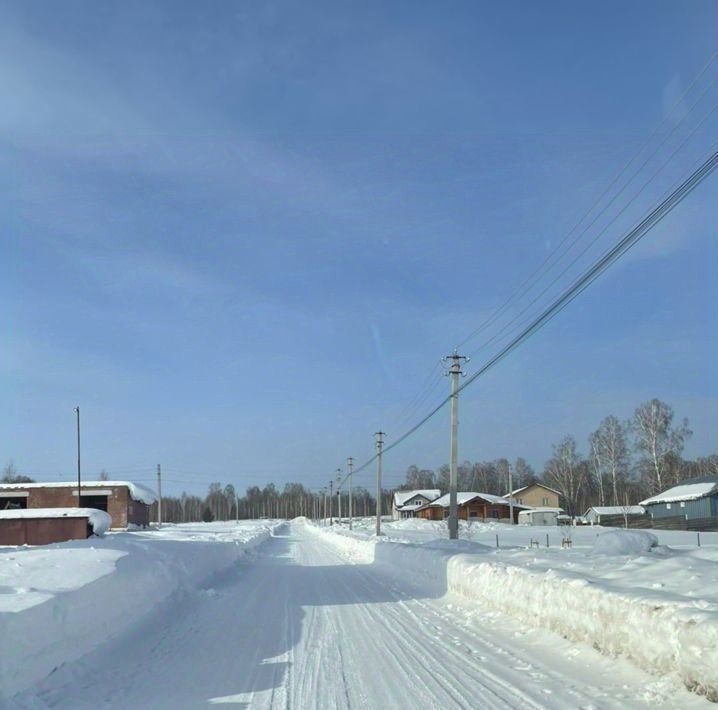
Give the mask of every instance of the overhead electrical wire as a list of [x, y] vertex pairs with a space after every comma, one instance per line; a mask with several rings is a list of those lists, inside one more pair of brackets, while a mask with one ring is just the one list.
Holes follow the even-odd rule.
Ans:
[[[718, 109], [718, 104], [708, 112], [672, 152], [669, 156], [624, 206], [588, 243], [568, 264], [557, 276], [557, 280], [566, 274], [626, 211], [633, 205], [635, 201], [697, 132], [714, 112]], [[529, 309], [557, 284], [554, 282], [549, 284], [527, 304], [491, 338], [476, 350], [470, 353], [472, 357], [492, 342], [523, 315]]]
[[498, 319], [512, 303], [529, 291], [553, 269], [573, 247], [581, 237], [613, 203], [673, 134], [694, 108], [704, 97], [716, 81], [715, 79], [707, 86], [691, 107], [666, 135], [658, 146], [624, 185], [599, 212], [587, 227], [583, 229], [571, 243], [566, 251], [554, 260], [554, 258], [576, 230], [589, 216], [625, 174], [633, 163], [643, 152], [668, 121], [675, 110], [685, 99], [707, 71], [718, 55], [714, 53], [684, 91], [668, 110], [659, 124], [655, 127], [646, 140], [601, 193], [588, 210], [568, 232], [559, 243], [535, 270], [527, 277], [507, 300], [487, 319], [456, 345], [457, 349], [464, 345]]
[[[606, 270], [637, 243], [682, 201], [718, 167], [718, 152], [713, 152], [692, 174], [654, 208], [633, 228], [575, 281], [517, 336], [486, 362], [457, 389], [460, 393], [495, 366], [533, 335], [541, 329], [565, 308]], [[448, 395], [418, 422], [396, 440], [383, 448], [383, 453], [387, 453], [402, 443], [440, 411], [451, 399], [453, 395]], [[358, 474], [378, 459], [376, 454], [363, 464], [355, 468], [353, 473]]]

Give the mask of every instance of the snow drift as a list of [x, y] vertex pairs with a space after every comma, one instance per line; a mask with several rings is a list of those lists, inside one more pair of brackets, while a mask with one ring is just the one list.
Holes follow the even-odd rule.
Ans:
[[645, 531], [633, 530], [613, 530], [600, 534], [596, 539], [593, 550], [594, 554], [627, 555], [644, 554], [649, 552], [654, 548], [658, 546], [658, 539], [656, 535]]

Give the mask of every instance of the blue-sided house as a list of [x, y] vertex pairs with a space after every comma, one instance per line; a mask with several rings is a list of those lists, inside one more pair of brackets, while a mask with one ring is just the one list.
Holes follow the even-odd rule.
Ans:
[[663, 518], [685, 517], [687, 522], [711, 519], [718, 525], [718, 476], [714, 475], [685, 480], [678, 485], [648, 499], [641, 501], [640, 505], [646, 507], [646, 513], [656, 520]]

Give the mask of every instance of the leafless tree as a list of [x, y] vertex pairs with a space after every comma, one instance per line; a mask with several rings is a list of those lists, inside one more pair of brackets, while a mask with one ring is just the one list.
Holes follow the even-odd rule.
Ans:
[[673, 427], [674, 410], [667, 404], [657, 399], [653, 399], [639, 406], [635, 411], [631, 426], [635, 439], [635, 449], [642, 454], [642, 470], [648, 481], [651, 493], [661, 492], [672, 481], [666, 480], [671, 457], [680, 457], [686, 440], [693, 434], [688, 425], [688, 420], [684, 419], [679, 427]]
[[560, 491], [566, 502], [568, 513], [572, 516], [576, 514], [578, 500], [584, 483], [585, 467], [581, 465], [581, 456], [577, 453], [575, 439], [569, 435], [564, 438], [559, 444], [553, 446], [554, 453], [551, 459], [546, 463], [545, 472], [546, 481]]
[[591, 448], [591, 460], [599, 489], [599, 496], [600, 504], [604, 506], [607, 495], [604, 489], [606, 484], [610, 485], [612, 502], [614, 506], [619, 505], [620, 496], [619, 489], [623, 487], [629, 468], [629, 452], [625, 426], [614, 416], [608, 416], [601, 423], [596, 431], [592, 433], [589, 440]]

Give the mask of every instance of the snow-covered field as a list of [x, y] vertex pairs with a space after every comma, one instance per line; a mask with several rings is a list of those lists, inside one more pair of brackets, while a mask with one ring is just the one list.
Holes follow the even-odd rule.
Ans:
[[171, 596], [195, 588], [214, 572], [230, 565], [268, 537], [277, 522], [265, 521], [244, 521], [239, 525], [231, 523], [168, 525], [159, 530], [108, 534], [103, 537], [39, 547], [0, 547], [0, 707], [4, 707], [3, 699], [43, 678], [57, 667], [96, 649], [110, 636], [126, 629]]
[[[626, 531], [595, 526], [578, 528], [514, 526], [498, 523], [462, 523], [459, 542], [449, 542], [446, 523], [414, 519], [382, 524], [383, 540], [374, 536], [374, 519], [359, 519], [350, 533], [346, 524], [318, 528], [353, 560], [382, 565], [399, 573], [418, 576], [466, 600], [493, 608], [533, 627], [549, 629], [569, 639], [587, 643], [607, 655], [622, 655], [649, 671], [679, 678], [689, 688], [718, 701], [718, 533], [701, 533], [701, 547], [697, 546], [696, 534], [682, 531]], [[571, 547], [561, 547], [562, 540], [571, 536]]]
[[[17, 710], [148, 707], [158, 710], [226, 705], [255, 708], [367, 708], [433, 707], [452, 708], [709, 708], [712, 703], [684, 686], [706, 689], [716, 672], [716, 545], [676, 550], [657, 548], [636, 554], [614, 540], [601, 555], [591, 552], [598, 528], [577, 533], [585, 538], [572, 549], [519, 547], [529, 530], [497, 530], [518, 536], [516, 546], [493, 547], [466, 540], [448, 543], [443, 525], [411, 521], [386, 526], [389, 539], [378, 542], [371, 536], [373, 521], [362, 521], [351, 536], [343, 525], [326, 530], [299, 519], [288, 524], [269, 521], [171, 526], [37, 548], [0, 548], [0, 706]], [[496, 535], [493, 528], [470, 530], [473, 537]]]

